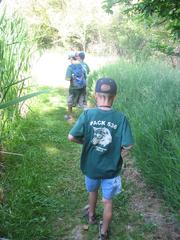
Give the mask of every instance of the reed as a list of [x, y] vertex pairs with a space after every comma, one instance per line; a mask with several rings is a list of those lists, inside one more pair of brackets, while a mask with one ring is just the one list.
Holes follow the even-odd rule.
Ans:
[[7, 16], [5, 10], [0, 12], [0, 75], [0, 107], [9, 101], [8, 107], [1, 109], [1, 119], [0, 123], [1, 133], [3, 132], [4, 128], [8, 126], [12, 121], [15, 118], [19, 115], [19, 105], [10, 104], [11, 100], [19, 98], [23, 94], [27, 93], [29, 74], [29, 61], [31, 50], [31, 45], [28, 41], [28, 34], [24, 23], [22, 19], [16, 15]]

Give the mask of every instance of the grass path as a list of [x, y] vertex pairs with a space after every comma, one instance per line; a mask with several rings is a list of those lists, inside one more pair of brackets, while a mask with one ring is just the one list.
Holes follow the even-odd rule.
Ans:
[[[14, 139], [8, 143], [9, 150], [23, 154], [23, 157], [11, 156], [6, 159], [6, 171], [1, 174], [2, 184], [5, 194], [4, 202], [0, 209], [0, 237], [4, 237], [15, 240], [39, 240], [43, 239], [62, 240], [90, 240], [97, 239], [97, 234], [98, 230], [97, 226], [92, 226], [87, 231], [83, 230], [84, 221], [82, 218], [81, 210], [86, 203], [87, 195], [85, 190], [83, 177], [79, 169], [79, 158], [81, 150], [81, 146], [67, 141], [67, 135], [72, 125], [64, 120], [64, 116], [66, 109], [66, 101], [67, 89], [56, 89], [49, 94], [38, 97], [26, 119], [20, 121], [16, 127], [16, 134]], [[132, 161], [128, 160], [126, 166], [123, 179], [123, 193], [114, 200], [114, 216], [112, 224], [112, 240], [127, 240], [176, 239], [176, 235], [173, 235], [164, 230], [167, 223], [159, 220], [164, 219], [164, 215], [159, 213], [162, 203], [156, 210], [155, 216], [147, 219], [147, 210], [143, 209], [145, 202], [149, 200], [149, 214], [153, 197], [148, 194], [149, 198], [144, 198], [148, 191], [145, 186], [139, 185], [139, 175], [133, 170]], [[100, 217], [102, 214], [102, 206], [99, 198], [97, 213]], [[76, 111], [76, 117], [80, 112]], [[141, 194], [137, 196], [139, 190]], [[155, 209], [155, 204], [151, 206]], [[141, 210], [138, 206], [142, 206]], [[158, 213], [158, 221], [156, 218]]]

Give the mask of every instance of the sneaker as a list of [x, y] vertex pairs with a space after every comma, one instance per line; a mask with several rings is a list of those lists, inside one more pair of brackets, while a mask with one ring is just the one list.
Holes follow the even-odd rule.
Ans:
[[98, 239], [99, 240], [107, 240], [108, 239], [106, 235], [102, 234], [101, 234]]
[[83, 217], [85, 217], [85, 218], [87, 222], [87, 223], [92, 225], [97, 224], [97, 220], [95, 215], [94, 215], [90, 217], [89, 214], [89, 205], [86, 205], [83, 210]]
[[70, 115], [64, 115], [64, 118], [68, 121], [72, 121], [73, 119], [74, 118]]
[[84, 108], [79, 104], [77, 104], [77, 107], [81, 109]]
[[77, 107], [83, 110], [87, 110], [88, 108], [88, 106], [86, 105], [82, 105], [78, 104]]
[[108, 240], [109, 238], [109, 232], [108, 230], [106, 234], [102, 234], [102, 229], [103, 221], [100, 221], [99, 226], [99, 236], [98, 240]]
[[83, 109], [84, 111], [89, 109], [90, 108], [86, 105], [84, 105]]

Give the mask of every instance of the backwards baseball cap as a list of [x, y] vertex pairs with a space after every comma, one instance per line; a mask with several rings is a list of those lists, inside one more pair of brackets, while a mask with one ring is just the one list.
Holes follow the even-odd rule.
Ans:
[[116, 83], [113, 79], [109, 78], [100, 78], [102, 79], [98, 79], [96, 83], [95, 90], [95, 92], [100, 93], [107, 93], [112, 95], [116, 95], [117, 91], [117, 87]]
[[68, 59], [72, 59], [71, 58], [75, 59], [76, 57], [76, 52], [71, 51], [71, 52], [68, 53]]

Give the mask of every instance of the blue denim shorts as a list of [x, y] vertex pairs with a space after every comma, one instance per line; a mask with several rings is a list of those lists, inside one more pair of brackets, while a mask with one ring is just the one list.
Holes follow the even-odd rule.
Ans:
[[109, 179], [92, 179], [86, 176], [85, 175], [85, 180], [86, 188], [88, 192], [93, 192], [97, 191], [101, 186], [103, 199], [105, 199], [109, 200], [113, 197], [121, 192], [122, 188], [121, 177], [119, 176]]

